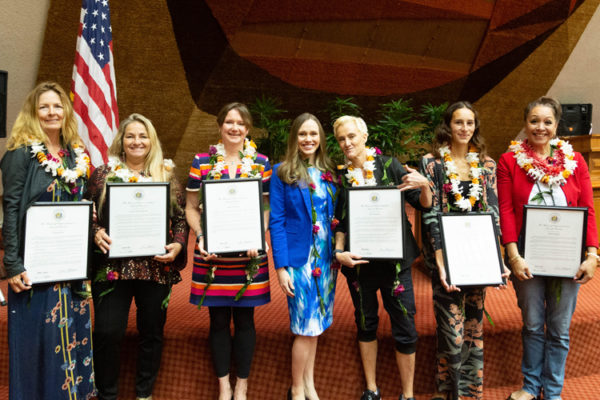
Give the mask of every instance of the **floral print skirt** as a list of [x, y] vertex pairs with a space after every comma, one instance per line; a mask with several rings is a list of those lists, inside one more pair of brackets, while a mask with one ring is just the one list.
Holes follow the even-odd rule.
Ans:
[[9, 289], [8, 302], [9, 378], [9, 396], [11, 400], [51, 399], [55, 400], [68, 399], [91, 399], [95, 394], [94, 375], [93, 371], [90, 308], [91, 299], [85, 299], [74, 292], [83, 290], [82, 282], [34, 285], [30, 291], [16, 293]]
[[[288, 307], [290, 318], [290, 329], [295, 335], [310, 336], [317, 336], [330, 326], [333, 320], [333, 309], [337, 275], [337, 270], [331, 268], [331, 245], [328, 241], [329, 236], [327, 224], [318, 220], [316, 224], [320, 228], [315, 243], [320, 256], [316, 258], [311, 249], [306, 265], [297, 268], [286, 267], [294, 287], [294, 297], [287, 297]], [[320, 269], [320, 277], [313, 276], [313, 271], [315, 266]], [[320, 302], [319, 293], [323, 301], [323, 309]]]

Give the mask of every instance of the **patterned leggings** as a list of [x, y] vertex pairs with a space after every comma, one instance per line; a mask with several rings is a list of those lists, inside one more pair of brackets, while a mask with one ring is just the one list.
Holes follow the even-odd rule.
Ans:
[[448, 293], [441, 285], [437, 271], [432, 278], [433, 300], [434, 312], [437, 324], [436, 332], [437, 340], [437, 358], [436, 385], [438, 391], [449, 394], [448, 399], [457, 400], [461, 398], [483, 399], [483, 322], [485, 289], [468, 289], [457, 292]]

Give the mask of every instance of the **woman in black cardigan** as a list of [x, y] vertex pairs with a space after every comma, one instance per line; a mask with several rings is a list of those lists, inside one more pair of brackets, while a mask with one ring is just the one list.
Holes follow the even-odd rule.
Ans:
[[[77, 126], [72, 107], [65, 91], [56, 83], [46, 82], [38, 85], [28, 96], [17, 118], [7, 143], [7, 151], [0, 164], [4, 189], [3, 208], [4, 212], [3, 235], [5, 251], [4, 260], [10, 288], [8, 293], [9, 361], [9, 395], [11, 400], [26, 400], [40, 398], [65, 399], [91, 397], [95, 392], [92, 367], [91, 330], [89, 299], [82, 281], [56, 282], [32, 285], [23, 261], [25, 213], [35, 201], [55, 202], [80, 200], [89, 175], [89, 161], [77, 132]], [[44, 368], [31, 368], [32, 360], [38, 365]]]

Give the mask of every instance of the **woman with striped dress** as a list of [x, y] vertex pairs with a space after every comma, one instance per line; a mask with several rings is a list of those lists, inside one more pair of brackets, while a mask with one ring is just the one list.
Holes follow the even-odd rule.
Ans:
[[[255, 248], [235, 257], [218, 257], [205, 251], [201, 222], [199, 191], [204, 180], [262, 178], [264, 196], [268, 197], [271, 168], [267, 157], [256, 152], [256, 145], [245, 137], [252, 125], [252, 118], [247, 107], [240, 103], [230, 103], [222, 108], [217, 117], [221, 139], [219, 144], [210, 147], [208, 153], [196, 154], [191, 167], [187, 187], [186, 217], [197, 238], [197, 246], [195, 250], [190, 302], [199, 306], [209, 306], [210, 330], [209, 341], [215, 369], [219, 382], [219, 400], [245, 400], [249, 373], [255, 346], [254, 307], [269, 303], [270, 297], [267, 254], [260, 255]], [[232, 352], [236, 366], [237, 380], [233, 391], [229, 379], [231, 356]], [[234, 334], [231, 338], [230, 327], [232, 317], [234, 322]], [[268, 212], [265, 210], [265, 226], [268, 226]]]

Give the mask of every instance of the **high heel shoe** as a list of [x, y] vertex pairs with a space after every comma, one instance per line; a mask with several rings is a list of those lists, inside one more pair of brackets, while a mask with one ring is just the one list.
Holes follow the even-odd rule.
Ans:
[[[292, 390], [291, 386], [288, 390], [287, 395], [287, 400], [292, 400]], [[305, 399], [305, 400], [309, 400], [306, 396]]]

